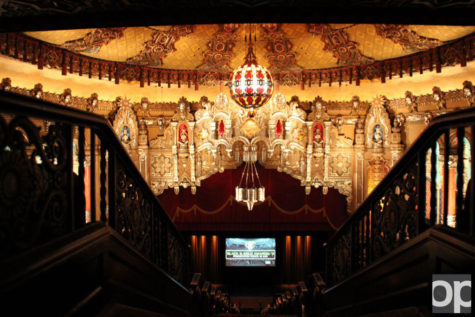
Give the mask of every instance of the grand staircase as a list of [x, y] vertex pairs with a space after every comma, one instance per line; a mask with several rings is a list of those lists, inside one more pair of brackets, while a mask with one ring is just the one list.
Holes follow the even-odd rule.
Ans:
[[320, 312], [327, 316], [413, 316], [432, 315], [432, 274], [475, 274], [475, 241], [474, 237], [475, 223], [474, 206], [475, 187], [471, 185], [475, 175], [474, 155], [475, 109], [466, 109], [443, 115], [434, 119], [400, 160], [357, 210], [326, 244], [326, 289], [321, 292], [320, 303]]
[[[0, 286], [1, 309], [19, 317], [40, 314], [54, 315], [101, 315], [190, 316], [191, 295], [185, 287], [189, 281], [189, 248], [142, 177], [117, 138], [108, 121], [100, 116], [1, 91], [0, 98]], [[90, 181], [84, 182], [86, 172]]]
[[[44, 314], [51, 316], [61, 315], [138, 316], [196, 316], [192, 307], [192, 294], [185, 286], [190, 280], [189, 248], [129, 157], [106, 120], [96, 115], [5, 92], [0, 92], [0, 295], [3, 310], [17, 316]], [[307, 316], [422, 316], [431, 314], [432, 274], [456, 273], [475, 274], [475, 188], [470, 181], [475, 177], [474, 155], [475, 109], [467, 109], [437, 117], [424, 131], [407, 152], [358, 209], [326, 244], [326, 270], [318, 290], [312, 290], [313, 301], [303, 310]], [[90, 181], [84, 182], [86, 173]]]

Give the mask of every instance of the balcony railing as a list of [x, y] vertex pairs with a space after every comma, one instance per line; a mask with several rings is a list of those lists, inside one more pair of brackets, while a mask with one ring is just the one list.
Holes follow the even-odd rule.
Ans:
[[475, 188], [471, 185], [475, 170], [474, 163], [472, 159], [474, 152], [473, 136], [475, 131], [475, 109], [466, 109], [437, 117], [430, 124], [388, 174], [347, 221], [339, 229], [326, 245], [326, 278], [329, 285], [333, 285], [344, 280], [359, 270], [369, 265], [430, 227], [438, 226], [472, 236], [474, 235], [474, 207]]
[[189, 248], [139, 172], [116, 136], [107, 120], [99, 116], [27, 97], [16, 95], [1, 91], [0, 96], [0, 258], [5, 259], [67, 234], [95, 222], [102, 222], [114, 229], [147, 258], [184, 285], [189, 280], [188, 275]]

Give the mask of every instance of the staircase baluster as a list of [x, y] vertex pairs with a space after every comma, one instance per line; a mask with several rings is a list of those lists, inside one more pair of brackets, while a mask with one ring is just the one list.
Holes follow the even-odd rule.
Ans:
[[418, 198], [417, 202], [418, 222], [418, 234], [424, 230], [425, 226], [425, 212], [426, 190], [426, 149], [424, 148], [418, 153], [417, 168], [417, 194]]
[[90, 129], [90, 198], [91, 218], [91, 222], [96, 222], [96, 192], [95, 179], [96, 174], [95, 170], [96, 160], [96, 156], [95, 133], [93, 129]]
[[118, 179], [117, 174], [118, 176], [118, 171], [116, 158], [116, 154], [113, 150], [109, 150], [108, 153], [108, 200], [109, 204], [108, 217], [108, 222], [111, 227], [117, 228], [116, 219], [116, 206], [117, 202], [115, 198], [116, 190], [116, 186]]
[[471, 167], [471, 172], [469, 184], [469, 195], [470, 202], [469, 227], [469, 234], [473, 237], [475, 234], [475, 187], [473, 183], [475, 179], [475, 160], [474, 162], [475, 154], [475, 143], [473, 139], [475, 135], [475, 125], [472, 125], [471, 128], [470, 149], [471, 149], [470, 157]]
[[79, 223], [75, 220], [77, 219], [76, 214], [78, 211], [76, 207], [77, 203], [74, 198], [75, 198], [74, 192], [76, 190], [74, 182], [74, 170], [73, 166], [74, 162], [74, 154], [73, 131], [73, 125], [66, 124], [63, 129], [65, 137], [65, 141], [67, 149], [67, 159], [66, 164], [68, 172], [67, 178], [67, 185], [69, 189], [69, 196], [68, 207], [70, 211], [71, 228], [74, 230], [84, 223]]
[[433, 226], [436, 224], [437, 220], [437, 211], [436, 204], [437, 200], [436, 185], [436, 147], [437, 141], [435, 141], [431, 148], [431, 156], [430, 160], [431, 164], [430, 185], [430, 194], [431, 192], [430, 201], [430, 225]]
[[460, 128], [457, 128], [457, 174], [456, 185], [457, 189], [456, 198], [456, 228], [460, 230], [466, 225], [463, 221], [468, 219], [464, 219], [463, 211], [463, 182], [464, 184], [463, 178], [464, 164], [463, 160], [464, 150], [464, 127]]
[[[79, 164], [78, 169], [79, 187], [82, 194], [85, 198], [85, 194], [84, 175], [85, 175], [84, 171], [85, 149], [85, 143], [84, 128], [83, 126], [79, 126], [78, 131], [79, 131], [78, 140], [78, 162]], [[84, 211], [86, 210], [82, 211], [80, 212], [86, 212]]]
[[106, 212], [106, 157], [106, 149], [104, 144], [102, 140], [101, 139], [100, 148], [100, 214], [100, 220], [105, 223], [107, 221]]
[[444, 133], [444, 209], [443, 222], [446, 227], [448, 224], [448, 211], [449, 191], [449, 168], [450, 148], [451, 144], [450, 143], [450, 129], [446, 129]]

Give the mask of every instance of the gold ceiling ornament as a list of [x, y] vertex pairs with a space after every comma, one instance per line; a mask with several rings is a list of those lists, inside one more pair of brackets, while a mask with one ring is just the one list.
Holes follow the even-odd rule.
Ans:
[[256, 203], [265, 201], [265, 189], [261, 184], [255, 163], [257, 160], [257, 148], [255, 144], [250, 146], [244, 146], [243, 159], [245, 165], [240, 181], [239, 185], [235, 187], [235, 198], [237, 202], [241, 202], [246, 203], [248, 210], [251, 211]]

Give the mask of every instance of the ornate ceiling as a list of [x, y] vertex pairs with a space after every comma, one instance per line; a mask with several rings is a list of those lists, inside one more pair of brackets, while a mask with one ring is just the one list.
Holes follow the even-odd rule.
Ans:
[[375, 24], [304, 24], [270, 23], [268, 24], [223, 24], [135, 27], [24, 32], [28, 36], [55, 45], [61, 48], [93, 58], [107, 61], [122, 62], [126, 64], [168, 69], [228, 72], [242, 64], [247, 48], [246, 36], [251, 31], [256, 40], [255, 51], [259, 62], [274, 72], [322, 69], [344, 66], [367, 65], [380, 61], [402, 57], [444, 45], [475, 32], [475, 26], [442, 26]]
[[191, 24], [267, 22], [320, 23], [387, 23], [465, 25], [473, 24], [474, 0], [349, 0], [321, 0], [317, 1], [299, 0], [165, 0], [158, 1], [146, 0], [40, 0], [1, 0], [0, 5], [0, 31], [48, 30], [74, 28], [185, 24]]

